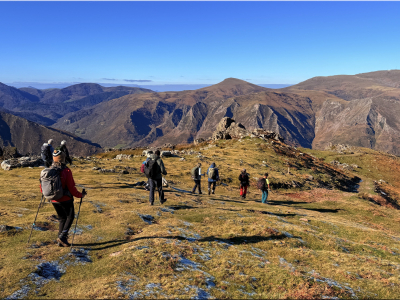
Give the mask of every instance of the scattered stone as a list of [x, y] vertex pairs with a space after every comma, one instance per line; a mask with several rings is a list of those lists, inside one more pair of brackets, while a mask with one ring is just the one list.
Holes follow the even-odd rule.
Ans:
[[299, 220], [301, 221], [308, 222], [309, 220], [305, 218], [300, 218]]
[[150, 225], [151, 225], [153, 220], [154, 220], [154, 217], [150, 215], [143, 215], [138, 213], [138, 216], [145, 222]]
[[115, 173], [115, 169], [100, 169], [99, 172], [102, 173]]
[[20, 227], [16, 227], [5, 225], [0, 225], [0, 233], [7, 232], [13, 230], [22, 230], [22, 228]]
[[198, 138], [200, 139], [195, 139], [194, 141], [194, 145], [197, 145], [203, 142], [205, 142], [205, 139], [203, 138]]
[[172, 157], [172, 155], [171, 151], [161, 151], [160, 156], [161, 157]]
[[115, 158], [115, 160], [130, 159], [134, 156], [131, 155], [121, 154], [118, 154]]
[[122, 255], [122, 251], [119, 251], [117, 252], [112, 253], [108, 256], [113, 257], [115, 257], [120, 255], [121, 253]]

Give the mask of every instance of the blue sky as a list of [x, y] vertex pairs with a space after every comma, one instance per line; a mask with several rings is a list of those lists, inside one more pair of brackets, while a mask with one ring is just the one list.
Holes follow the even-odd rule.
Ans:
[[0, 82], [94, 82], [152, 84], [213, 84], [229, 77], [239, 78], [257, 84], [294, 84], [316, 76], [325, 76], [343, 74], [354, 74], [379, 70], [400, 69], [400, 33], [400, 2], [314, 2], [0, 2]]

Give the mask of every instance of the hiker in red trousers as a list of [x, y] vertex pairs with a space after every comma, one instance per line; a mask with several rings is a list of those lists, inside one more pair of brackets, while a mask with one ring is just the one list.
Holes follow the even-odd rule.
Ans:
[[247, 189], [249, 185], [249, 175], [246, 171], [244, 168], [239, 176], [240, 186], [240, 196], [245, 199], [245, 197], [246, 199]]

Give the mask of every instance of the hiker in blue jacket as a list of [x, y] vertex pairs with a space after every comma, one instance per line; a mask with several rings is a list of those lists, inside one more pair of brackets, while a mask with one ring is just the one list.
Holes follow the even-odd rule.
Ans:
[[[219, 173], [218, 169], [215, 164], [216, 163], [212, 163], [208, 169], [207, 171], [208, 179], [208, 194], [215, 194], [215, 191], [216, 183], [219, 179]], [[211, 192], [211, 188], [212, 186], [212, 190]]]

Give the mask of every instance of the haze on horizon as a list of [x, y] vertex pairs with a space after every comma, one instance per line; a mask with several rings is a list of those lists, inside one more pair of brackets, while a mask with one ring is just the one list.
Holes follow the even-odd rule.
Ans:
[[209, 85], [217, 83], [229, 77], [234, 77], [256, 84], [295, 84], [313, 77], [344, 74], [349, 75], [380, 70], [400, 69], [398, 54], [400, 40], [396, 38], [400, 22], [397, 13], [400, 7], [400, 2], [0, 2], [0, 9], [3, 13], [0, 22], [1, 37], [0, 58], [0, 82], [11, 84], [15, 83], [42, 84], [93, 82], [112, 85], [135, 85], [146, 86], [170, 84]]

